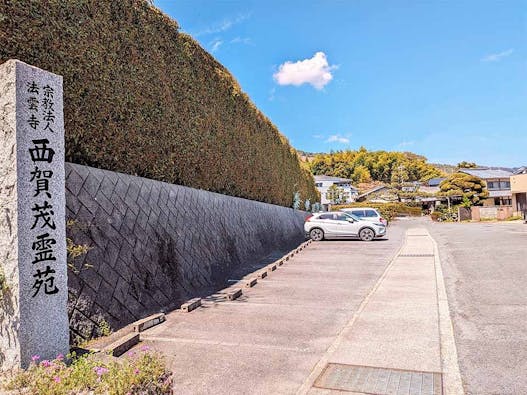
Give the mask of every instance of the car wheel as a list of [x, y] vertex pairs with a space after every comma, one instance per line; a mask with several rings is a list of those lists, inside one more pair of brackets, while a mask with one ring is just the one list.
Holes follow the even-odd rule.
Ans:
[[310, 234], [310, 238], [314, 241], [322, 241], [324, 237], [324, 233], [322, 229], [319, 228], [315, 228], [311, 230], [309, 234]]
[[364, 228], [359, 232], [359, 236], [362, 241], [372, 241], [375, 237], [375, 233], [372, 229], [368, 228]]

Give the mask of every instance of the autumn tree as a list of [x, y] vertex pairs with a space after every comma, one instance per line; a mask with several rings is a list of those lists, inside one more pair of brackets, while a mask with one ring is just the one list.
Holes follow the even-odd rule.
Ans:
[[461, 169], [462, 168], [476, 168], [477, 166], [477, 164], [473, 162], [471, 162], [463, 161], [459, 163], [458, 162], [457, 167]]
[[458, 197], [462, 199], [467, 206], [469, 202], [472, 205], [482, 205], [483, 200], [487, 198], [489, 194], [486, 188], [486, 183], [478, 177], [463, 173], [458, 172], [451, 175], [440, 184], [440, 190], [442, 195], [452, 197]]

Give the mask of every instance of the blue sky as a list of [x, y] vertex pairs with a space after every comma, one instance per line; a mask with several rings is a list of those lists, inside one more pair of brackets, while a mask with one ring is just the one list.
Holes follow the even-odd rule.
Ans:
[[410, 151], [425, 155], [430, 161], [455, 164], [464, 160], [495, 166], [512, 166], [527, 165], [527, 0], [517, 1], [413, 1], [341, 0], [267, 1], [156, 0], [154, 4], [180, 23], [181, 30], [190, 34], [229, 69], [254, 102], [272, 121], [297, 149], [313, 152], [359, 148]]

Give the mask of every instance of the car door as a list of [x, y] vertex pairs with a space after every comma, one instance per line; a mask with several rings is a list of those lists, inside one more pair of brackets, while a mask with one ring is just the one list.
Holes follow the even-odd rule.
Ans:
[[317, 224], [321, 227], [324, 232], [326, 236], [337, 236], [339, 233], [339, 229], [340, 225], [335, 219], [335, 213], [324, 213], [317, 218]]
[[357, 236], [359, 231], [360, 225], [357, 221], [353, 221], [350, 217], [343, 213], [336, 213], [335, 216], [335, 221], [337, 224], [337, 233], [339, 237], [352, 237]]

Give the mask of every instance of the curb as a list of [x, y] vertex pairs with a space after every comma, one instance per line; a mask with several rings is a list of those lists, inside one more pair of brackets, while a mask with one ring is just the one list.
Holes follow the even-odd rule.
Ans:
[[436, 274], [437, 297], [439, 317], [440, 349], [441, 361], [443, 376], [443, 388], [446, 394], [465, 394], [460, 373], [457, 350], [446, 290], [439, 253], [439, 249], [436, 241], [428, 232], [434, 246], [434, 255], [435, 253], [434, 263]]

